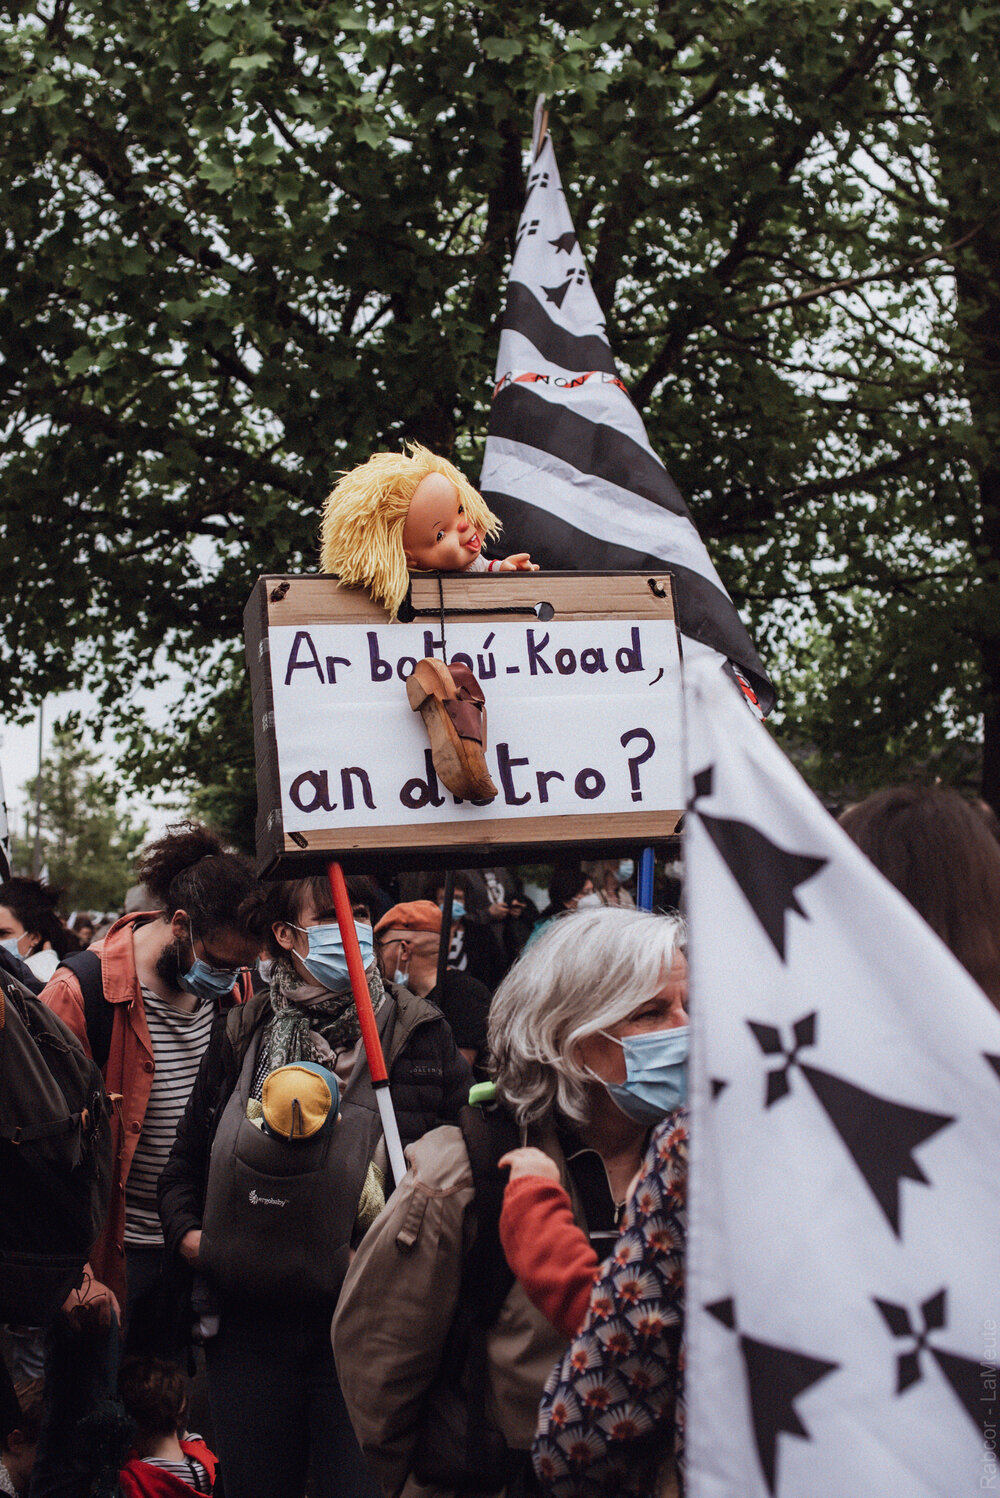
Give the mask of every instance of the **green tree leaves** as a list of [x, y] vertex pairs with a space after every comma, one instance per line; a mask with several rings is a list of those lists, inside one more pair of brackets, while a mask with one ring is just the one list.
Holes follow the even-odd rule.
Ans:
[[128, 705], [132, 683], [172, 660], [193, 675], [224, 641], [238, 658], [241, 606], [256, 574], [314, 566], [320, 505], [336, 473], [379, 447], [418, 437], [477, 472], [535, 92], [546, 92], [564, 181], [618, 356], [649, 429], [784, 688], [787, 733], [848, 779], [887, 778], [914, 763], [969, 765], [950, 751], [1000, 699], [995, 584], [1000, 550], [991, 464], [997, 436], [997, 203], [993, 64], [1000, 35], [998, 7], [948, 1], [918, 13], [886, 0], [604, 1], [490, 5], [251, 0], [249, 4], [45, 0], [0, 25], [0, 172], [6, 212], [0, 251], [0, 537], [16, 575], [0, 602], [0, 690], [5, 710], [87, 676], [148, 774], [206, 775], [211, 752], [182, 730], [152, 746]]

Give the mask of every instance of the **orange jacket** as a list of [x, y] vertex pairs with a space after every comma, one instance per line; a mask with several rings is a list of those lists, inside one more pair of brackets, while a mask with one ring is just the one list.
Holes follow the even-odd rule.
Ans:
[[[126, 1296], [125, 1257], [125, 1187], [150, 1097], [155, 1070], [153, 1051], [134, 957], [132, 932], [137, 926], [160, 917], [162, 911], [124, 915], [91, 950], [100, 956], [104, 998], [116, 1007], [104, 1077], [112, 1105], [112, 1140], [114, 1175], [108, 1217], [89, 1257], [94, 1276], [114, 1292], [124, 1312]], [[90, 1056], [82, 992], [76, 977], [65, 968], [57, 969], [39, 997], [70, 1027]]]

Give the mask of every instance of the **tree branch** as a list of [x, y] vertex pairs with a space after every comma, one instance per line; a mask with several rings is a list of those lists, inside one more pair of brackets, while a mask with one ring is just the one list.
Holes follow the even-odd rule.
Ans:
[[839, 578], [825, 582], [816, 582], [782, 593], [770, 592], [766, 594], [749, 590], [743, 595], [747, 600], [768, 605], [777, 602], [791, 602], [798, 599], [838, 592], [865, 591], [885, 595], [891, 595], [908, 589], [922, 582], [945, 580], [965, 576], [965, 569], [953, 567], [913, 573], [902, 577], [887, 577], [881, 580], [870, 577], [849, 579]]
[[[264, 484], [299, 499], [307, 499], [312, 492], [312, 485], [306, 478], [216, 438], [187, 433], [184, 437], [186, 444], [199, 456], [228, 464], [248, 480]], [[170, 427], [160, 428], [124, 423], [98, 407], [64, 398], [57, 401], [51, 414], [54, 421], [77, 429], [95, 431], [120, 443], [126, 442], [164, 452], [177, 443], [177, 431]]]
[[742, 315], [748, 316], [768, 313], [790, 307], [802, 305], [839, 291], [849, 290], [863, 284], [897, 279], [908, 274], [917, 267], [932, 260], [943, 259], [969, 242], [985, 225], [981, 222], [966, 234], [949, 244], [929, 251], [890, 270], [883, 269], [823, 284], [809, 291], [740, 310]]
[[[683, 315], [644, 373], [633, 387], [632, 397], [639, 410], [643, 409], [657, 386], [672, 366], [682, 347], [697, 328], [712, 320], [709, 301], [705, 297]], [[735, 228], [728, 250], [708, 273], [706, 279], [719, 288], [728, 287], [739, 266], [749, 255], [754, 240], [766, 221], [775, 199], [772, 190], [756, 196]], [[903, 24], [902, 18], [892, 26], [884, 18], [874, 22], [851, 59], [834, 79], [826, 92], [827, 99], [841, 94], [854, 79], [866, 73]], [[798, 121], [790, 131], [788, 144], [781, 159], [776, 181], [784, 187], [821, 128], [813, 121]]]

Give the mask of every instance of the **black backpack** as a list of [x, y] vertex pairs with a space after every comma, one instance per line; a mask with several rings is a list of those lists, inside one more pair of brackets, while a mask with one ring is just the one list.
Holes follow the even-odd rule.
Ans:
[[0, 969], [0, 1322], [43, 1325], [80, 1280], [82, 1268], [103, 1225], [110, 1200], [112, 1168], [109, 1104], [99, 1067], [90, 1059], [68, 1027], [4, 966]]
[[102, 1073], [108, 1061], [115, 1011], [104, 995], [101, 959], [93, 950], [86, 949], [67, 954], [61, 961], [60, 966], [67, 969], [74, 975], [80, 988], [84, 1006], [85, 1026], [92, 1057]]

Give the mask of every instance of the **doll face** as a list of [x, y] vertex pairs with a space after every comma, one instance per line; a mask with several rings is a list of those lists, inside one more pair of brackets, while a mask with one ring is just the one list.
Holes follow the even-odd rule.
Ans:
[[473, 527], [467, 516], [455, 485], [442, 474], [432, 473], [421, 480], [414, 493], [403, 530], [403, 546], [408, 567], [431, 571], [459, 571], [467, 567], [479, 554], [483, 535]]

